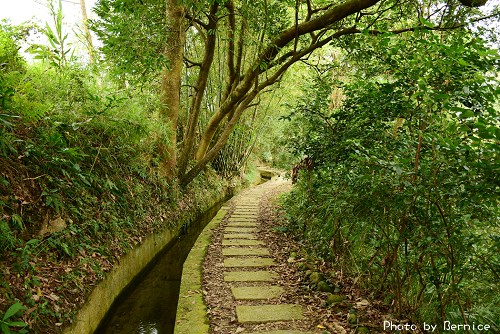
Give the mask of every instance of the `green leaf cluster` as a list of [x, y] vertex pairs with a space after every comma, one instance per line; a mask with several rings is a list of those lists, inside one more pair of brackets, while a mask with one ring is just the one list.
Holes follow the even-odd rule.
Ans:
[[[301, 171], [298, 185], [286, 200], [291, 229], [308, 245], [309, 251], [329, 260], [344, 270], [365, 277], [364, 285], [391, 303], [399, 316], [435, 323], [448, 319], [459, 323], [465, 320], [488, 323], [498, 330], [500, 323], [489, 315], [498, 313], [498, 282], [500, 265], [499, 178], [499, 149], [500, 145], [498, 107], [499, 86], [498, 77], [499, 54], [489, 49], [481, 39], [466, 32], [443, 34], [423, 30], [411, 35], [393, 36], [383, 35], [364, 41], [368, 48], [355, 47], [359, 59], [350, 63], [355, 75], [318, 78], [308, 89], [308, 94], [296, 108], [291, 127], [289, 145], [297, 157], [309, 156], [314, 162], [313, 171]], [[332, 95], [343, 95], [343, 102], [340, 107], [332, 104]]]
[[40, 30], [47, 39], [49, 45], [41, 44], [33, 44], [26, 50], [34, 55], [34, 59], [37, 59], [45, 61], [53, 67], [60, 68], [66, 66], [67, 62], [73, 58], [73, 50], [68, 47], [68, 34], [63, 32], [63, 18], [62, 1], [58, 0], [57, 4], [57, 8], [55, 7], [54, 0], [49, 0], [48, 5], [53, 21], [53, 28], [47, 21], [44, 27]]
[[150, 80], [158, 75], [162, 68], [168, 66], [168, 60], [164, 56], [164, 51], [168, 44], [168, 34], [163, 30], [166, 25], [166, 2], [161, 0], [145, 1], [123, 0], [100, 0], [93, 9], [99, 18], [90, 22], [91, 28], [104, 43], [101, 50], [107, 60], [116, 66], [111, 67], [111, 71], [128, 79], [143, 80]]
[[13, 327], [25, 327], [29, 326], [24, 322], [11, 320], [15, 317], [15, 315], [21, 311], [26, 308], [19, 302], [16, 302], [8, 308], [0, 321], [0, 328], [3, 334], [20, 333], [18, 334], [28, 333], [28, 331], [23, 329], [23, 330], [13, 332], [10, 328]]

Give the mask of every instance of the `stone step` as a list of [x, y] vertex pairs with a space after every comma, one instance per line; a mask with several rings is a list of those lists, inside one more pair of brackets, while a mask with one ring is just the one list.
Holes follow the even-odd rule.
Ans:
[[231, 217], [227, 220], [230, 222], [256, 222], [257, 220], [256, 218], [244, 217]]
[[225, 234], [224, 235], [224, 239], [255, 239], [258, 237], [254, 234], [250, 233], [227, 233]]
[[236, 287], [231, 287], [232, 294], [236, 300], [267, 300], [277, 298], [284, 292], [284, 288], [277, 286], [271, 286], [268, 285], [264, 286], [258, 286]]
[[297, 330], [271, 330], [273, 331], [268, 331], [250, 332], [246, 334], [313, 334], [313, 332], [308, 332]]
[[258, 271], [226, 271], [224, 275], [224, 281], [231, 282], [271, 282], [277, 279], [279, 277], [275, 272], [260, 270]]
[[225, 230], [225, 232], [229, 232], [244, 233], [252, 233], [257, 232], [257, 228], [251, 227], [226, 227]]
[[269, 249], [265, 248], [261, 248], [241, 247], [226, 247], [222, 249], [222, 254], [225, 256], [247, 256], [270, 255]]
[[275, 265], [275, 261], [271, 258], [259, 257], [249, 257], [247, 258], [228, 258], [224, 260], [224, 265], [226, 268], [239, 267], [266, 267]]
[[259, 240], [239, 239], [223, 239], [222, 241], [222, 245], [225, 246], [255, 246], [264, 245], [264, 242]]
[[262, 305], [236, 305], [236, 311], [238, 322], [243, 323], [261, 323], [282, 321], [299, 320], [303, 319], [302, 308], [300, 305], [286, 304], [271, 305], [266, 304]]
[[230, 221], [227, 225], [227, 227], [257, 227], [259, 224], [257, 222], [253, 221]]
[[254, 217], [258, 217], [258, 212], [256, 211], [240, 211], [236, 210], [238, 211], [233, 212], [233, 214], [231, 214], [231, 217], [244, 216], [244, 217], [249, 216]]

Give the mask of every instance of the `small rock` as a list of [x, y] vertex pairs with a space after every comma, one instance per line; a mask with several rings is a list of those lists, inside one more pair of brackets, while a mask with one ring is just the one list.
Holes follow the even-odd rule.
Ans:
[[303, 262], [298, 262], [297, 264], [297, 268], [300, 270], [306, 270], [307, 268]]
[[312, 271], [314, 271], [316, 267], [315, 266], [314, 264], [306, 260], [306, 263], [305, 264], [307, 268], [308, 268]]
[[356, 306], [359, 308], [363, 308], [369, 306], [370, 304], [370, 302], [368, 300], [364, 299], [360, 300], [362, 301], [356, 302]]
[[356, 331], [356, 333], [365, 334], [371, 333], [370, 332], [370, 331], [368, 327], [358, 327]]
[[311, 272], [310, 279], [313, 283], [318, 284], [321, 280], [322, 282], [323, 278], [321, 274], [322, 273], [317, 272], [313, 272], [312, 274]]
[[326, 281], [320, 281], [317, 283], [318, 289], [319, 291], [324, 292], [333, 292], [332, 288], [330, 287]]
[[43, 223], [41, 229], [39, 233], [40, 236], [48, 235], [64, 230], [67, 226], [65, 220], [60, 217], [55, 218], [57, 219], [51, 220], [47, 223]]
[[327, 305], [330, 305], [343, 302], [344, 298], [343, 296], [330, 293], [329, 294], [328, 292], [326, 301]]
[[350, 310], [348, 314], [347, 315], [347, 319], [348, 323], [352, 324], [356, 324], [358, 320], [358, 318], [355, 310]]

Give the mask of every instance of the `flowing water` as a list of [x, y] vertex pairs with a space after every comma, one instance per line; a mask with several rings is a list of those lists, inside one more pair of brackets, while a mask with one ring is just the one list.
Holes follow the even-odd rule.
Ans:
[[203, 229], [217, 213], [223, 203], [223, 201], [210, 209], [201, 217], [187, 228], [183, 228], [180, 236], [169, 243], [161, 253], [134, 281], [128, 288], [124, 290], [108, 312], [106, 317], [94, 334], [170, 334], [174, 332], [175, 319], [182, 273], [182, 266], [190, 250]]

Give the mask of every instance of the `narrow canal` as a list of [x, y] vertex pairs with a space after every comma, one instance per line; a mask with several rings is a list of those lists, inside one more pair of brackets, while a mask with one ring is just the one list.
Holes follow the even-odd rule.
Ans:
[[183, 230], [180, 236], [167, 245], [160, 255], [150, 264], [118, 298], [99, 327], [93, 334], [172, 334], [174, 331], [176, 312], [182, 273], [182, 267], [185, 260], [200, 233], [216, 214], [224, 202], [220, 202], [209, 210], [201, 217], [187, 228]]

